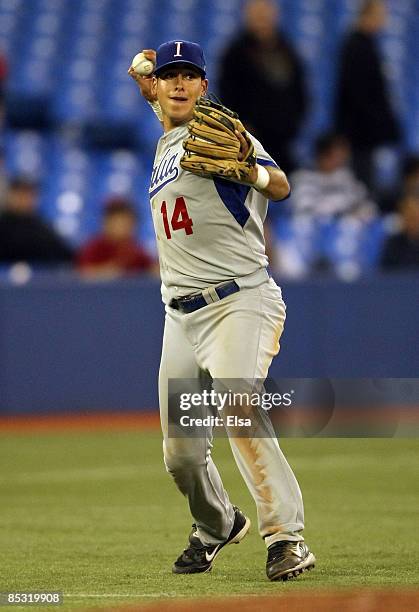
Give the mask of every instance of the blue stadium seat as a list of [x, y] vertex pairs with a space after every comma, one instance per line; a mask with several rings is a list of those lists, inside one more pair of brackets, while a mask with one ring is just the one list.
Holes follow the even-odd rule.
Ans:
[[[153, 235], [147, 200], [148, 174], [156, 141], [161, 134], [161, 126], [140, 96], [135, 84], [126, 74], [130, 60], [141, 48], [154, 47], [170, 38], [181, 37], [200, 41], [206, 50], [209, 76], [214, 90], [219, 54], [240, 26], [243, 0], [158, 0], [158, 11], [153, 0], [0, 0], [0, 47], [9, 58], [10, 74], [7, 89], [9, 128], [4, 137], [7, 170], [12, 174], [25, 173], [42, 179], [41, 210], [76, 245], [98, 227], [102, 202], [108, 192], [129, 189], [137, 194], [141, 223], [141, 236], [152, 245]], [[309, 159], [313, 137], [330, 126], [338, 52], [342, 36], [354, 18], [359, 3], [352, 0], [279, 0], [282, 28], [301, 54], [312, 99], [312, 108], [296, 144], [301, 159]], [[389, 0], [390, 26], [381, 41], [395, 102], [403, 119], [407, 150], [419, 151], [419, 23], [418, 0]], [[285, 217], [277, 225], [278, 236], [289, 244], [293, 239], [309, 257], [309, 237], [315, 230], [303, 225], [297, 226]], [[350, 229], [329, 229], [327, 241], [337, 260], [350, 250]], [[391, 165], [381, 164], [378, 169], [383, 180], [391, 180]], [[369, 255], [361, 262], [372, 261], [375, 247], [365, 246]], [[371, 227], [371, 235], [379, 235], [381, 230]], [[330, 239], [346, 231], [349, 236]]]

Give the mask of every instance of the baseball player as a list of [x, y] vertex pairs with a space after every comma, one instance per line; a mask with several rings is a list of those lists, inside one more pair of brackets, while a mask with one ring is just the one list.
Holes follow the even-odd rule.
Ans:
[[[214, 380], [265, 380], [273, 357], [277, 354], [285, 319], [285, 308], [280, 289], [268, 275], [263, 230], [268, 201], [286, 199], [290, 189], [285, 175], [259, 142], [242, 128], [239, 121], [228, 141], [237, 153], [232, 161], [221, 160], [227, 148], [215, 147], [213, 134], [207, 144], [199, 134], [204, 122], [195, 120], [197, 105], [207, 92], [208, 84], [203, 51], [197, 43], [176, 40], [162, 44], [156, 51], [147, 50], [143, 53], [156, 64], [153, 75], [141, 78], [131, 67], [129, 72], [161, 120], [164, 132], [158, 143], [150, 185], [151, 210], [157, 239], [166, 316], [159, 379], [159, 394], [165, 465], [179, 489], [187, 498], [194, 523], [186, 548], [174, 563], [172, 571], [178, 575], [210, 571], [216, 557], [225, 545], [240, 542], [249, 530], [250, 521], [230, 500], [211, 456], [211, 435], [200, 437], [170, 437], [168, 429], [168, 380], [173, 379], [198, 379], [204, 371]], [[268, 549], [266, 571], [269, 580], [285, 580], [313, 567], [316, 560], [303, 539], [304, 518], [302, 497], [298, 483], [280, 448], [272, 428], [270, 436], [229, 438], [234, 458], [257, 506], [259, 531]], [[204, 158], [192, 148], [203, 145], [211, 150], [211, 159]], [[187, 140], [191, 148], [185, 150]]]

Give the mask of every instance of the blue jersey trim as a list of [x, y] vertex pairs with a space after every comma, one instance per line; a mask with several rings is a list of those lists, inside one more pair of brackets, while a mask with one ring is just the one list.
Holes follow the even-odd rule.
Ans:
[[275, 168], [279, 168], [277, 164], [272, 160], [268, 160], [260, 158], [257, 158], [257, 163], [262, 166], [270, 166]]
[[291, 187], [290, 190], [288, 194], [283, 198], [280, 200], [278, 201], [284, 201], [288, 199], [289, 197], [290, 199], [291, 193]]
[[246, 198], [250, 190], [249, 186], [236, 183], [214, 176], [213, 181], [218, 194], [226, 207], [242, 228], [250, 217], [250, 213], [245, 205]]
[[[279, 168], [279, 167], [276, 163], [271, 160], [267, 160], [258, 158], [256, 162], [262, 166], [269, 166], [280, 169]], [[289, 192], [285, 197], [278, 201], [283, 201], [288, 199], [291, 195], [291, 188]]]

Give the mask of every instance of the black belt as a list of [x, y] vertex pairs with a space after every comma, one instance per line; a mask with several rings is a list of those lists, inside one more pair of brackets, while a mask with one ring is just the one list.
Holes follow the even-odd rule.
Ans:
[[[200, 294], [187, 296], [180, 298], [174, 298], [170, 301], [169, 306], [174, 309], [179, 310], [184, 313], [190, 313], [208, 305], [208, 303], [205, 299], [202, 293]], [[233, 279], [232, 281], [228, 281], [218, 286], [213, 288], [220, 300], [241, 290], [239, 286]]]

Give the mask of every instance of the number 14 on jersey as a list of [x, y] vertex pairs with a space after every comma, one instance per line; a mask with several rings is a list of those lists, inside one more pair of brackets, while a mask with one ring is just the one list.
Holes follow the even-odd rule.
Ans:
[[162, 202], [160, 210], [162, 215], [164, 228], [167, 239], [171, 239], [172, 237], [171, 230], [175, 231], [183, 229], [187, 235], [193, 234], [193, 222], [188, 213], [185, 200], [182, 196], [181, 196], [176, 199], [173, 213], [169, 222], [166, 200]]

